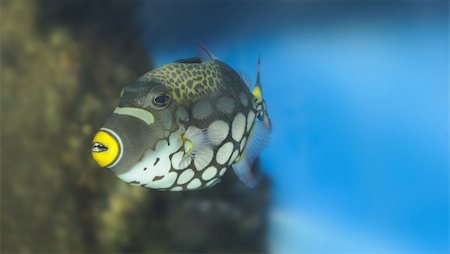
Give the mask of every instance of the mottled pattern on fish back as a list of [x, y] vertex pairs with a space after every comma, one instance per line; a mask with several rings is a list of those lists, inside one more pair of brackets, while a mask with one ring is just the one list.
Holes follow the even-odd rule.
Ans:
[[224, 78], [219, 65], [214, 62], [200, 63], [174, 63], [165, 65], [144, 75], [144, 78], [150, 81], [154, 80], [165, 84], [173, 90], [173, 97], [178, 102], [183, 101], [194, 100], [202, 96], [216, 92], [220, 89]]

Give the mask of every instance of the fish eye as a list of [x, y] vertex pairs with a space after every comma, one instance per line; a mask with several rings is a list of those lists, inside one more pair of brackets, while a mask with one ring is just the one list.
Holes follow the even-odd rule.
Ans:
[[154, 107], [162, 109], [163, 108], [167, 107], [171, 102], [171, 97], [166, 93], [162, 93], [155, 95], [152, 101]]

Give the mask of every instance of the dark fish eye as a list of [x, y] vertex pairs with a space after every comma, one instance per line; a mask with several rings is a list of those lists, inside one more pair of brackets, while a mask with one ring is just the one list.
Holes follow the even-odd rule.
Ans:
[[163, 93], [156, 95], [153, 99], [153, 105], [158, 108], [163, 108], [169, 105], [171, 101], [171, 97], [167, 94]]

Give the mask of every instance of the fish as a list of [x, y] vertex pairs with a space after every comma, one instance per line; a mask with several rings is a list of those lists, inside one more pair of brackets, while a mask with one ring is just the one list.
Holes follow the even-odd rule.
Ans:
[[91, 155], [99, 166], [109, 169], [121, 180], [132, 185], [163, 191], [187, 191], [204, 189], [214, 186], [220, 182], [223, 175], [232, 168], [236, 175], [246, 186], [255, 187], [257, 179], [251, 170], [253, 163], [268, 142], [272, 127], [263, 95], [260, 78], [260, 56], [257, 62], [257, 76], [255, 85], [252, 89], [236, 71], [213, 55], [203, 44], [198, 44], [198, 56], [178, 60], [147, 72], [136, 80], [122, 89], [118, 105], [102, 127], [94, 135], [91, 147]]

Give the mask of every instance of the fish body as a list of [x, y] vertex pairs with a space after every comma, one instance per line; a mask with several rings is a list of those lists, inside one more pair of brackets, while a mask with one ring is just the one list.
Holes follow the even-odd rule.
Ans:
[[131, 184], [161, 190], [180, 191], [206, 188], [216, 185], [228, 169], [232, 168], [241, 180], [248, 186], [254, 186], [257, 180], [250, 171], [251, 165], [267, 141], [271, 128], [271, 124], [263, 98], [259, 76], [259, 60], [257, 82], [252, 92], [236, 71], [216, 58], [205, 47], [201, 46], [199, 50], [201, 57], [183, 59], [151, 71], [143, 75], [136, 81], [123, 89], [118, 106], [105, 124], [95, 136], [91, 148], [92, 155], [100, 166], [109, 168], [122, 180]]

